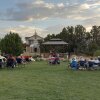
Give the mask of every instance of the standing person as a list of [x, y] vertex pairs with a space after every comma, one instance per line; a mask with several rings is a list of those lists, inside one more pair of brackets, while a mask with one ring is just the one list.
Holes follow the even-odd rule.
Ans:
[[3, 62], [1, 58], [0, 61], [0, 68], [2, 68]]
[[3, 58], [3, 66], [6, 67], [6, 65], [7, 59], [5, 58]]
[[70, 58], [70, 52], [68, 52], [68, 61]]
[[60, 64], [60, 60], [59, 55], [57, 52], [56, 57], [57, 64]]

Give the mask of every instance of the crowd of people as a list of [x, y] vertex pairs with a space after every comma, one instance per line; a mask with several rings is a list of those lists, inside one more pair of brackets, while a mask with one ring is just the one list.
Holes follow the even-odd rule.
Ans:
[[[100, 57], [91, 58], [87, 57], [81, 57], [83, 56], [78, 57], [76, 56], [72, 56], [70, 59], [70, 63], [69, 64], [71, 69], [76, 70], [80, 69], [85, 70], [90, 69], [88, 70], [100, 69]], [[19, 65], [24, 64], [24, 66], [26, 62], [35, 61], [32, 57], [33, 56], [24, 56], [22, 55], [15, 57], [11, 55], [1, 56], [0, 54], [0, 68], [6, 67], [9, 68], [13, 68]], [[60, 64], [60, 61], [61, 59], [58, 53], [54, 51], [51, 51], [48, 59], [50, 65]]]
[[81, 69], [85, 70], [86, 69], [92, 70], [96, 69], [100, 69], [100, 57], [91, 58], [79, 57], [72, 57], [70, 60], [70, 67], [75, 70]]
[[0, 68], [6, 67], [10, 68], [8, 67], [13, 68], [17, 66], [23, 64], [24, 66], [26, 62], [29, 62], [33, 60], [31, 56], [20, 56], [14, 57], [13, 55], [9, 55], [3, 56], [0, 55]]

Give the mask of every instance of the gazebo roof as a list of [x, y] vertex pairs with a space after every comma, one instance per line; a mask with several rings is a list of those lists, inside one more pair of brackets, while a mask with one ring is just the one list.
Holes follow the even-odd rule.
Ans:
[[68, 43], [67, 43], [62, 40], [58, 38], [53, 38], [55, 39], [51, 39], [48, 41], [43, 43], [43, 45], [68, 45]]

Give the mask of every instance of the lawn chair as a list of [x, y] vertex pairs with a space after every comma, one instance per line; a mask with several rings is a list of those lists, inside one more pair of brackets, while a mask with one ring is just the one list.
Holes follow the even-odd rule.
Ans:
[[92, 61], [88, 61], [88, 65], [87, 69], [90, 70], [94, 70], [93, 65], [94, 67], [94, 62]]
[[52, 57], [48, 59], [49, 61], [48, 62], [50, 65], [55, 64], [55, 57]]
[[7, 59], [7, 67], [9, 67], [14, 68], [16, 65], [15, 61], [13, 60], [15, 59]]
[[83, 70], [87, 68], [86, 63], [86, 61], [79, 61], [79, 69], [82, 69]]
[[73, 70], [77, 70], [79, 66], [77, 61], [73, 60], [70, 64], [70, 65]]
[[16, 57], [17, 65], [20, 66], [21, 65], [25, 67], [26, 63], [25, 62], [22, 58], [18, 57], [17, 59]]

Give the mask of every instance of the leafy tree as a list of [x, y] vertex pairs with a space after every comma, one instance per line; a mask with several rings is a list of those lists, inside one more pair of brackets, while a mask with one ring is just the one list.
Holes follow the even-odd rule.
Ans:
[[94, 53], [94, 56], [100, 56], [100, 49], [98, 51], [97, 49]]
[[63, 27], [62, 32], [59, 33], [61, 34], [57, 34], [56, 37], [61, 39], [65, 41], [68, 41], [68, 37], [67, 30], [68, 29], [64, 28]]
[[86, 30], [82, 25], [77, 25], [75, 28], [75, 44], [77, 48], [76, 49], [77, 54], [78, 52], [83, 53], [84, 50], [86, 45], [85, 41], [87, 40], [85, 38]]
[[88, 50], [87, 54], [93, 56], [94, 52], [98, 49], [98, 45], [96, 43], [92, 42], [90, 42], [88, 46], [87, 52]]
[[50, 34], [52, 35], [48, 34], [45, 38], [44, 40], [47, 41], [51, 39], [56, 37], [56, 35], [54, 34]]
[[91, 30], [91, 33], [93, 41], [94, 42], [100, 46], [100, 26], [93, 26]]
[[[47, 41], [51, 39], [52, 38], [59, 38], [63, 40], [68, 43], [69, 43], [67, 50], [68, 52], [81, 53], [92, 55], [94, 55], [92, 54], [96, 51], [94, 50], [100, 49], [100, 26], [93, 26], [90, 32], [86, 32], [86, 28], [84, 26], [80, 25], [76, 25], [75, 27], [71, 26], [66, 27], [66, 28], [64, 27], [60, 33], [56, 35], [52, 34], [51, 36], [50, 34], [45, 38]], [[63, 51], [65, 51], [64, 49]], [[62, 50], [61, 51], [62, 53]]]
[[17, 33], [13, 33], [11, 31], [9, 35], [8, 33], [2, 40], [1, 38], [0, 46], [1, 52], [9, 54], [12, 54], [16, 56], [20, 55], [23, 51], [23, 45], [22, 41], [20, 37]]

